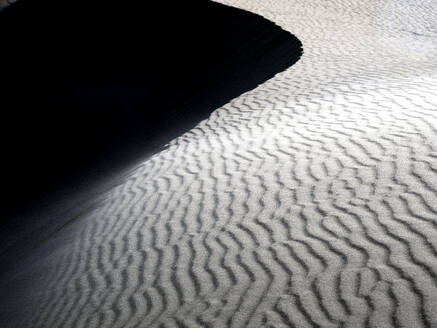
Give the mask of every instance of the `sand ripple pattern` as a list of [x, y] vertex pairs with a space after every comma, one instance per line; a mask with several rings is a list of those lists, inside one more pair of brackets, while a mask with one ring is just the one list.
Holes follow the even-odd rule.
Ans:
[[72, 224], [54, 235], [35, 251], [27, 270], [17, 272], [17, 279], [30, 281], [26, 298], [33, 306], [30, 312], [15, 318], [14, 327], [382, 327], [437, 327], [437, 6], [435, 1], [376, 0], [371, 3], [355, 0], [231, 0], [221, 2], [261, 14], [297, 36], [304, 44], [304, 54], [298, 63], [269, 81], [218, 109], [191, 131], [172, 141], [165, 150], [146, 160], [128, 174], [125, 180], [106, 195], [102, 204], [85, 213]]

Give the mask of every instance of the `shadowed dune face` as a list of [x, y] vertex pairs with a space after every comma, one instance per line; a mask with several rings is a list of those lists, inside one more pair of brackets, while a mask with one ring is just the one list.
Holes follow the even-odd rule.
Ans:
[[305, 45], [305, 52], [295, 65], [266, 82], [215, 110], [208, 118], [127, 173], [117, 186], [102, 194], [25, 256], [15, 257], [2, 276], [1, 304], [3, 323], [11, 327], [389, 327], [437, 328], [437, 96], [437, 44], [434, 29], [437, 10], [431, 1], [376, 0], [371, 3], [352, 0], [273, 0], [221, 0], [225, 4], [238, 6], [262, 15], [295, 34]]
[[[10, 173], [5, 179], [5, 188], [10, 190], [6, 209], [26, 208], [30, 200], [47, 204], [46, 192], [60, 189], [66, 182], [92, 180], [96, 172], [103, 176], [105, 172], [159, 148], [172, 139], [188, 130], [218, 107], [272, 77], [298, 60], [302, 51], [300, 42], [294, 36], [258, 15], [208, 1], [198, 0], [165, 4], [161, 1], [154, 3], [123, 3], [95, 0], [80, 5], [76, 2], [47, 0], [43, 1], [22, 0], [0, 12], [0, 28], [2, 32], [3, 62], [0, 82], [2, 93], [0, 101], [4, 123], [9, 127], [2, 132], [2, 147], [7, 169]], [[32, 170], [28, 170], [29, 160]]]

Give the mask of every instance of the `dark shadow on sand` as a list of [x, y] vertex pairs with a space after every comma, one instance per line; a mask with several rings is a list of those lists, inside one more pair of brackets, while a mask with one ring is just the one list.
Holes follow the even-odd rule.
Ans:
[[3, 168], [2, 190], [7, 192], [2, 197], [4, 219], [0, 236], [17, 232], [27, 224], [22, 213], [31, 211], [40, 206], [48, 206], [61, 192], [102, 177], [147, 154], [158, 150], [167, 142], [191, 128], [217, 108], [289, 67], [299, 59], [302, 51], [299, 40], [264, 18], [251, 13], [204, 0], [164, 2], [160, 1], [94, 1], [21, 0], [0, 12], [1, 49], [0, 102], [3, 129], [1, 133]]

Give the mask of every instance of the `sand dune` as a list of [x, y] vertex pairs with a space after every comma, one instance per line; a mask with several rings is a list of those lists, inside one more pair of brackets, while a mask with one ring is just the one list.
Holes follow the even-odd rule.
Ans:
[[11, 299], [22, 307], [18, 314], [8, 316], [12, 327], [437, 327], [437, 4], [432, 1], [336, 1], [238, 0], [221, 2], [261, 14], [297, 36], [304, 44], [304, 55], [294, 66], [253, 90], [224, 105], [190, 131], [170, 143], [168, 148], [141, 163], [123, 182], [103, 195], [99, 204], [56, 233], [14, 268]]
[[[3, 207], [6, 218], [18, 213], [22, 222], [23, 210], [47, 201], [68, 185], [76, 187], [81, 181], [94, 180], [98, 174], [106, 180], [107, 172], [118, 166], [125, 169], [130, 157], [134, 160], [144, 159], [146, 154], [154, 153], [171, 140], [192, 128], [216, 109], [245, 92], [253, 89], [279, 72], [291, 66], [301, 55], [301, 45], [298, 39], [262, 16], [214, 2], [202, 0], [192, 0], [188, 3], [176, 2], [168, 12], [168, 5], [164, 2], [121, 4], [116, 1], [93, 0], [80, 7], [74, 1], [40, 0], [22, 0], [0, 11], [0, 30], [5, 32], [0, 42], [5, 51], [0, 79], [2, 118], [6, 125], [0, 135], [4, 171], [9, 172], [2, 180], [3, 188], [8, 190]], [[0, 229], [0, 254], [6, 243], [4, 235]], [[28, 169], [28, 160], [32, 158], [32, 170]]]

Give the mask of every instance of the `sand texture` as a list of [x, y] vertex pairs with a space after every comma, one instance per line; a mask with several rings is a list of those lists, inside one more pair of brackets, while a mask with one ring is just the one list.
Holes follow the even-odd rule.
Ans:
[[93, 207], [83, 212], [17, 263], [10, 273], [6, 294], [11, 308], [6, 316], [7, 327], [348, 327], [437, 327], [437, 1], [377, 0], [373, 1], [343, 0], [236, 0], [221, 2], [260, 14], [297, 36], [303, 43], [304, 55], [291, 68], [218, 109], [212, 115], [127, 174], [122, 183], [102, 195]]

